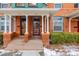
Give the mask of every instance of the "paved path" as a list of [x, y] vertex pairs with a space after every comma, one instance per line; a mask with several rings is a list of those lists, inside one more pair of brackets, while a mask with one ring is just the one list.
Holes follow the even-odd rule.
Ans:
[[30, 50], [28, 51], [21, 51], [23, 52], [22, 55], [23, 56], [40, 56], [39, 52], [42, 50]]
[[4, 50], [0, 50], [0, 56], [45, 56], [40, 54], [42, 53], [39, 53], [43, 51], [41, 50], [20, 50], [16, 51]]
[[13, 40], [12, 40], [5, 49], [6, 50], [42, 50], [43, 48], [42, 40], [40, 39], [38, 39], [34, 38], [25, 43], [24, 41], [23, 43], [23, 38], [17, 38]]

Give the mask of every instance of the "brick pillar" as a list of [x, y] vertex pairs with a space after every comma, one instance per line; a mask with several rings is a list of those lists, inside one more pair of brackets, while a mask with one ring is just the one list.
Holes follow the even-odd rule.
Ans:
[[27, 42], [29, 38], [29, 34], [27, 33], [25, 33], [24, 36], [24, 42]]
[[8, 32], [4, 33], [3, 34], [3, 46], [6, 47], [11, 40], [12, 38], [12, 33], [6, 33]]
[[51, 34], [47, 33], [43, 33], [41, 34], [42, 38], [43, 46], [49, 46], [49, 35]]
[[[43, 42], [43, 46], [49, 46], [49, 34], [50, 36], [49, 29], [49, 17], [48, 14], [46, 18], [48, 19], [46, 19], [47, 21], [46, 20], [47, 24], [46, 22], [47, 27], [45, 29], [46, 31], [43, 30], [41, 34], [42, 42]], [[44, 27], [44, 23], [43, 25], [44, 22], [43, 21], [44, 19], [42, 17], [42, 30]]]

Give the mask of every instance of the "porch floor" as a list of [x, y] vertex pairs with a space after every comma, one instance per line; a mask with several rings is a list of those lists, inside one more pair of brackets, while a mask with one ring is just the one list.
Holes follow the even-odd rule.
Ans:
[[23, 37], [18, 37], [20, 38], [16, 38], [11, 41], [5, 49], [6, 50], [42, 50], [43, 48], [42, 40], [38, 38], [33, 38], [31, 39], [27, 42], [23, 42]]

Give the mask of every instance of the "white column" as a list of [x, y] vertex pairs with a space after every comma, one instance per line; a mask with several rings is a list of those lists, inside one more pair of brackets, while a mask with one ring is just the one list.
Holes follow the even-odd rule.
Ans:
[[16, 20], [14, 16], [13, 20], [14, 22], [14, 33], [16, 30]]
[[11, 15], [9, 15], [9, 31], [11, 34]]
[[44, 25], [45, 23], [45, 33], [46, 31], [46, 19], [47, 21], [46, 17], [46, 15], [44, 21], [45, 21]]
[[69, 18], [69, 32], [71, 32], [71, 18]]
[[44, 23], [43, 25], [44, 21], [43, 23], [44, 19], [43, 21], [43, 14], [42, 16], [42, 34], [44, 31]]
[[26, 34], [28, 31], [28, 15], [26, 15]]
[[5, 15], [5, 26], [4, 24], [5, 29], [4, 32], [7, 32], [7, 15]]
[[49, 32], [49, 15], [47, 15], [47, 32]]

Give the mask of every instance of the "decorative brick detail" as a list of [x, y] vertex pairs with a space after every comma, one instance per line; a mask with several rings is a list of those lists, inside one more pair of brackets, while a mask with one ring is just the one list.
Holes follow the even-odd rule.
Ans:
[[12, 33], [3, 33], [3, 45], [5, 48], [12, 39]]
[[44, 46], [48, 46], [49, 44], [49, 33], [42, 33], [41, 37], [42, 35], [42, 41]]
[[29, 34], [27, 33], [25, 33], [24, 38], [24, 42], [27, 42], [29, 38]]

